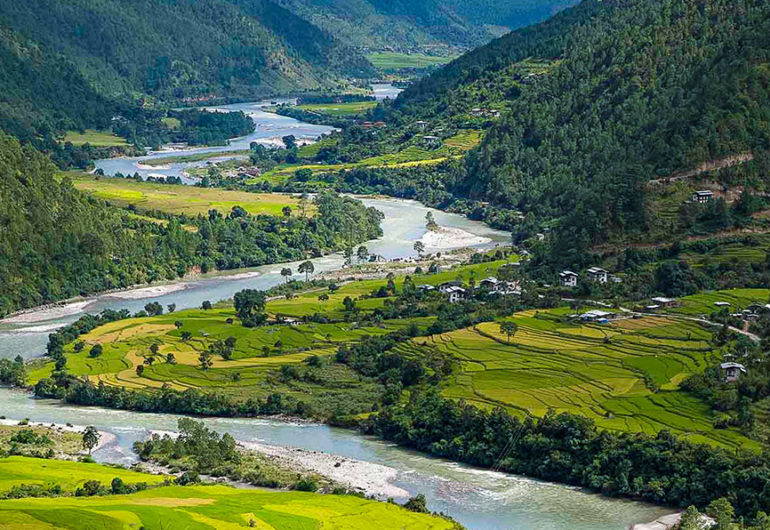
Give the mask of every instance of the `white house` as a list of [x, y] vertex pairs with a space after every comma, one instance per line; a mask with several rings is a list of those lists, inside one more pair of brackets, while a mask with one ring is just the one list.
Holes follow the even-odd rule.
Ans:
[[729, 307], [732, 305], [728, 302], [724, 301], [716, 301], [715, 303], [714, 301], [714, 306], [719, 307]]
[[466, 290], [461, 287], [452, 286], [445, 291], [449, 298], [449, 302], [453, 304], [458, 302], [462, 300], [465, 296]]
[[692, 202], [699, 203], [706, 203], [710, 201], [713, 196], [713, 192], [708, 190], [703, 190], [699, 191], [695, 191], [692, 195]]
[[569, 270], [565, 270], [559, 274], [561, 283], [562, 286], [567, 287], [576, 287], [578, 283], [578, 274]]
[[742, 374], [747, 372], [746, 368], [741, 364], [732, 362], [721, 363], [720, 368], [722, 371], [724, 381], [728, 383], [737, 382]]
[[659, 297], [655, 297], [651, 299], [654, 303], [667, 308], [675, 307], [677, 305], [677, 301], [675, 298]]
[[615, 315], [613, 313], [600, 310], [591, 310], [587, 312], [580, 315], [580, 318], [582, 321], [593, 322], [606, 320]]
[[497, 278], [493, 277], [489, 277], [482, 280], [479, 284], [480, 287], [488, 289], [490, 291], [496, 291], [501, 283]]
[[594, 282], [603, 283], [607, 283], [608, 279], [608, 272], [604, 269], [597, 267], [590, 267], [586, 272], [589, 280]]
[[454, 281], [450, 281], [439, 284], [438, 289], [439, 291], [443, 293], [447, 293], [451, 288], [458, 287], [462, 287], [462, 282], [455, 280]]

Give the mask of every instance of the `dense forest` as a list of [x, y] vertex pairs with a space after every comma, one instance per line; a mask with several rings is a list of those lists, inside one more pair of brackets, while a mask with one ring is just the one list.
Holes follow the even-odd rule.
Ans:
[[76, 190], [68, 179], [57, 180], [51, 160], [29, 146], [21, 147], [17, 140], [0, 134], [0, 314], [76, 296], [149, 282], [179, 278], [195, 266], [205, 270], [234, 268], [297, 260], [379, 237], [381, 213], [354, 200], [327, 193], [315, 198], [318, 215], [310, 219], [299, 217], [281, 219], [271, 216], [252, 216], [236, 206], [231, 212], [210, 211], [208, 216], [184, 220], [196, 227], [196, 233], [183, 229], [179, 218], [171, 217], [163, 224], [145, 221]]

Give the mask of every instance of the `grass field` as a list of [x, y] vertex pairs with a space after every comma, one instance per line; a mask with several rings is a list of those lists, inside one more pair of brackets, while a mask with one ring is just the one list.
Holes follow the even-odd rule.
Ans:
[[[162, 483], [167, 477], [160, 475], [155, 475], [119, 468], [115, 468], [93, 463], [85, 463], [67, 460], [59, 460], [13, 456], [5, 458], [0, 458], [0, 494], [10, 491], [13, 486], [28, 485], [34, 484], [39, 485], [58, 484], [62, 489], [63, 493], [73, 494], [75, 490], [87, 481], [96, 480], [108, 487], [114, 477], [119, 477], [127, 484], [145, 483], [149, 485]], [[0, 528], [4, 528], [1, 521]]]
[[711, 425], [715, 417], [707, 405], [678, 390], [679, 383], [690, 374], [700, 371], [721, 359], [721, 352], [709, 346], [710, 333], [695, 322], [659, 317], [620, 320], [608, 325], [583, 325], [568, 321], [564, 316], [572, 310], [565, 308], [544, 312], [526, 311], [514, 316], [518, 331], [509, 343], [500, 332], [498, 323], [485, 323], [478, 326], [428, 338], [420, 338], [400, 347], [408, 354], [424, 356], [438, 351], [459, 360], [460, 369], [443, 391], [446, 396], [467, 401], [486, 408], [501, 406], [516, 414], [542, 416], [550, 409], [584, 415], [592, 419], [601, 427], [619, 431], [655, 433], [665, 428], [694, 441], [729, 447], [757, 448], [757, 444], [735, 430], [717, 430]]
[[441, 57], [429, 56], [421, 54], [408, 54], [392, 52], [377, 52], [366, 55], [372, 64], [381, 71], [388, 72], [396, 71], [405, 68], [421, 69], [431, 66], [438, 66], [446, 64], [451, 61], [454, 57]]
[[223, 486], [170, 486], [143, 491], [135, 494], [84, 498], [51, 498], [8, 500], [0, 501], [0, 528], [31, 530], [61, 528], [80, 530], [86, 528], [98, 528], [110, 530], [129, 529], [212, 529], [223, 530], [253, 528], [264, 530], [295, 530], [377, 528], [381, 530], [400, 529], [452, 529], [452, 523], [437, 517], [409, 512], [397, 505], [367, 500], [351, 496], [324, 495], [296, 492], [276, 492], [260, 490], [240, 490]]
[[307, 104], [299, 105], [298, 108], [305, 111], [336, 117], [361, 115], [378, 104], [376, 101], [363, 101], [361, 102], [329, 103], [330, 104]]
[[158, 210], [173, 214], [183, 214], [192, 215], [205, 214], [211, 209], [216, 209], [223, 213], [227, 213], [235, 206], [240, 206], [252, 214], [282, 215], [281, 210], [286, 204], [296, 208], [298, 200], [282, 194], [260, 194], [211, 188], [202, 188], [190, 186], [162, 184], [149, 182], [138, 182], [132, 179], [100, 178], [84, 175], [79, 175], [73, 179], [75, 187], [119, 206], [133, 204], [141, 211]]
[[94, 147], [120, 147], [129, 145], [125, 139], [116, 135], [111, 132], [91, 130], [87, 130], [83, 133], [76, 131], [69, 131], [66, 133], [63, 142], [68, 142], [76, 146], [81, 146], [87, 143]]

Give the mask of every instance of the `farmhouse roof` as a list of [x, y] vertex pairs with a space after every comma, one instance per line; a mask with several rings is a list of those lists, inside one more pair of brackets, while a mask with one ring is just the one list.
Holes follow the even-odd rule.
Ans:
[[722, 370], [733, 369], [738, 369], [746, 374], [747, 370], [746, 369], [742, 364], [733, 362], [726, 362], [719, 365]]

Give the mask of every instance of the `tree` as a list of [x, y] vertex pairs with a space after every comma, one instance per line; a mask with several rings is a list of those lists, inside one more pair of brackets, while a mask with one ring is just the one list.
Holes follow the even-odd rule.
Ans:
[[423, 257], [422, 256], [425, 250], [425, 248], [424, 244], [420, 241], [416, 241], [413, 246], [413, 249], [417, 252], [419, 257]]
[[284, 145], [287, 150], [291, 150], [297, 148], [296, 139], [297, 138], [293, 135], [287, 135], [282, 137], [282, 141]]
[[292, 271], [289, 267], [285, 267], [283, 268], [282, 268], [280, 273], [285, 279], [287, 284], [288, 284], [292, 275]]
[[137, 366], [135, 371], [137, 376], [140, 377], [143, 375], [144, 369], [144, 365], [141, 364]]
[[192, 337], [192, 333], [188, 331], [183, 331], [181, 334], [181, 338], [183, 342], [188, 342]]
[[[302, 218], [306, 218], [307, 211], [307, 207], [309, 202], [309, 195], [304, 191], [301, 195], [299, 202], [299, 206]], [[312, 176], [312, 170], [311, 172], [311, 178]]]
[[96, 358], [100, 356], [103, 352], [103, 348], [101, 344], [95, 344], [90, 350], [89, 354], [92, 358]]
[[168, 313], [172, 313], [175, 312], [176, 308], [177, 307], [175, 303], [170, 303], [172, 304], [168, 304], [167, 309]]
[[174, 323], [174, 327], [175, 325], [176, 329], [180, 329], [183, 325], [183, 322], [179, 320], [176, 320]]
[[163, 314], [163, 308], [161, 304], [157, 302], [150, 302], [144, 306], [145, 312], [150, 316], [158, 316]]
[[313, 173], [312, 169], [308, 168], [303, 168], [298, 170], [294, 174], [294, 179], [300, 182], [306, 182], [312, 179]]
[[732, 522], [735, 515], [734, 509], [730, 502], [725, 498], [720, 498], [711, 502], [706, 509], [707, 514], [716, 521], [716, 525], [712, 527], [715, 530], [731, 530], [733, 527]]
[[212, 309], [212, 305], [210, 301], [206, 300], [202, 302], [201, 307], [204, 310], [210, 310]]
[[289, 205], [285, 206], [281, 210], [284, 217], [290, 217], [292, 213], [292, 209]]
[[428, 211], [426, 214], [426, 227], [429, 231], [433, 231], [437, 230], [438, 226], [436, 222], [432, 213], [432, 212]]
[[166, 356], [166, 363], [169, 364], [173, 365], [177, 364], [177, 362], [174, 353], [168, 353]]
[[87, 450], [89, 455], [91, 455], [92, 451], [99, 443], [101, 435], [94, 426], [87, 426], [82, 435], [82, 444], [83, 448]]
[[500, 323], [500, 331], [507, 336], [507, 341], [510, 345], [511, 337], [515, 335], [518, 329], [517, 324], [512, 321], [504, 321]]
[[304, 273], [306, 277], [306, 282], [309, 282], [309, 276], [313, 274], [314, 270], [314, 266], [312, 262], [308, 260], [300, 264], [298, 268], [298, 273]]
[[211, 359], [211, 353], [207, 350], [202, 352], [199, 356], [199, 360], [202, 370], [206, 371], [213, 365], [213, 361]]
[[329, 295], [324, 293], [318, 296], [318, 300], [322, 302], [325, 302], [329, 300]]
[[152, 355], [157, 355], [159, 351], [159, 345], [158, 343], [154, 343], [150, 345], [149, 349]]
[[234, 306], [238, 317], [242, 322], [245, 327], [254, 327], [265, 322], [267, 318], [265, 313], [266, 299], [264, 292], [251, 289], [246, 289], [235, 294], [234, 299]]
[[357, 257], [359, 261], [359, 262], [363, 262], [367, 260], [369, 254], [368, 249], [366, 246], [362, 245], [358, 247], [357, 252]]
[[409, 499], [404, 505], [407, 510], [419, 513], [428, 513], [427, 504], [426, 498], [424, 494], [418, 494], [418, 495]]

